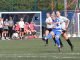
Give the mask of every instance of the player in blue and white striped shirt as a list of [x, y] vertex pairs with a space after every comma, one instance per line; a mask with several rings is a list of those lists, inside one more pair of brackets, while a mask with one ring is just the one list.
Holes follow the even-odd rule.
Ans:
[[61, 48], [60, 44], [60, 40], [59, 39], [62, 33], [62, 29], [60, 21], [57, 17], [53, 22], [54, 26], [54, 27], [50, 34], [48, 34], [45, 38], [46, 40], [50, 38], [54, 38], [55, 36], [56, 43], [58, 46], [60, 52], [60, 46]]
[[60, 20], [62, 28], [62, 35], [67, 42], [71, 48], [71, 51], [73, 51], [73, 46], [66, 32], [67, 32], [68, 27], [69, 23], [69, 19], [63, 16], [62, 17], [59, 11], [56, 11], [56, 15], [59, 20]]

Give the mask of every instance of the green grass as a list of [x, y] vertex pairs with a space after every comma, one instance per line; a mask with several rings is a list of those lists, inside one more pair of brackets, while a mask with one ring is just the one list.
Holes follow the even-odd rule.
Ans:
[[74, 47], [74, 51], [72, 53], [69, 46], [66, 41], [65, 42], [62, 38], [62, 41], [64, 45], [64, 46], [61, 51], [62, 52], [58, 52], [58, 50], [56, 46], [54, 46], [54, 42], [53, 44], [52, 40], [49, 40], [49, 45], [45, 47], [44, 45], [46, 44], [40, 39], [25, 40], [8, 40], [10, 41], [6, 40], [4, 41], [0, 40], [0, 60], [80, 60], [80, 38], [70, 38], [72, 43], [73, 43]]

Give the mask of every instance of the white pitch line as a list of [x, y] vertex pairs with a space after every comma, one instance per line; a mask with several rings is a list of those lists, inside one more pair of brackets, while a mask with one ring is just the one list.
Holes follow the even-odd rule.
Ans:
[[[0, 59], [1, 57], [7, 57], [8, 58], [8, 57], [12, 57], [12, 58], [22, 58], [23, 57], [23, 58], [26, 57], [26, 58], [56, 58], [56, 59], [59, 58], [59, 59], [80, 59], [79, 55], [80, 56], [80, 53], [77, 52], [77, 53], [40, 53], [40, 54], [36, 54], [36, 53], [28, 53], [28, 54], [0, 54]], [[56, 56], [56, 54], [59, 54], [60, 55], [60, 57], [59, 56]], [[73, 56], [65, 56], [65, 55], [73, 55]], [[76, 55], [78, 55], [77, 58]], [[49, 55], [51, 55], [49, 56]], [[61, 55], [62, 55], [62, 56]], [[63, 56], [64, 55], [64, 56]]]
[[49, 58], [62, 59], [80, 59], [80, 57], [69, 57], [71, 56], [67, 57], [68, 56], [63, 57], [53, 56], [5, 56], [1, 58], [7, 57], [6, 58], [12, 57], [10, 58], [26, 58], [24, 57], [29, 58]]
[[80, 55], [80, 53], [45, 53], [42, 55], [47, 54], [60, 54], [71, 55]]
[[17, 55], [15, 56], [20, 55], [47, 55], [51, 54], [49, 55], [53, 54], [57, 54], [62, 55], [60, 54], [65, 55], [80, 55], [80, 53], [78, 52], [76, 53], [42, 53], [36, 54], [38, 53], [32, 53], [20, 54], [13, 54], [15, 53], [11, 54], [0, 54], [0, 56], [9, 55]]

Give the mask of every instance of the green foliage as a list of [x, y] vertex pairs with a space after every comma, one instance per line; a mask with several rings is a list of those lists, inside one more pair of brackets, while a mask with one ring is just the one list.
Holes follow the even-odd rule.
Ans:
[[64, 10], [64, 4], [58, 4], [58, 10]]
[[[63, 10], [64, 8], [64, 0], [59, 1], [61, 0], [0, 0], [0, 11], [27, 11], [40, 10], [44, 10], [49, 11], [47, 10], [52, 10], [52, 9], [54, 6], [54, 9]], [[75, 4], [73, 4], [73, 6], [72, 4], [70, 8], [73, 9], [75, 8]], [[70, 0], [67, 0], [69, 4], [73, 1]], [[51, 4], [53, 1], [53, 6], [52, 8]], [[57, 5], [59, 6], [56, 6]]]

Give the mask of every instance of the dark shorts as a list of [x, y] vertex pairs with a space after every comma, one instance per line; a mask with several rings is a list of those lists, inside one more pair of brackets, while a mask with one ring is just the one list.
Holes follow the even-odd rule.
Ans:
[[46, 28], [46, 31], [47, 29], [50, 33], [52, 30], [52, 28]]
[[4, 29], [4, 31], [8, 31], [10, 29]]
[[2, 33], [3, 29], [4, 28], [0, 28], [0, 33]]
[[66, 30], [62, 30], [63, 34], [64, 33], [68, 32]]
[[36, 33], [37, 32], [32, 32], [32, 35], [35, 35]]
[[24, 32], [24, 28], [22, 28], [21, 27], [20, 32]]

